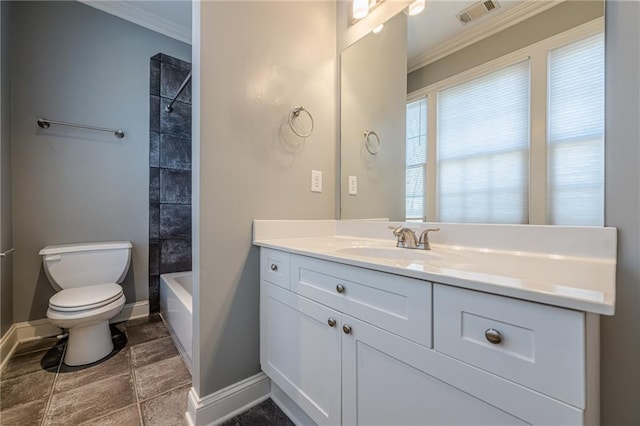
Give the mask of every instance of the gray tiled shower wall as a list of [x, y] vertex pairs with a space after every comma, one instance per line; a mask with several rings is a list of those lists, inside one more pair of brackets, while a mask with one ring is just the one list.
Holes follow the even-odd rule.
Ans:
[[191, 64], [163, 54], [157, 54], [150, 59], [150, 156], [149, 160], [150, 172], [149, 203], [149, 300], [151, 313], [159, 311], [159, 275], [165, 273], [190, 271], [192, 263], [191, 234], [191, 82], [187, 85], [173, 106], [172, 112], [166, 112], [165, 108], [173, 98], [191, 69]]

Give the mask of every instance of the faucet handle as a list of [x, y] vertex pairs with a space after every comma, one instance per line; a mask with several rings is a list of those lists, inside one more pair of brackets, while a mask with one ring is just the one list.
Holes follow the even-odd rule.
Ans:
[[424, 235], [424, 233], [440, 231], [440, 228], [429, 228], [425, 230], [424, 229], [423, 233]]
[[398, 237], [401, 233], [401, 231], [403, 227], [402, 225], [398, 226], [389, 225], [388, 228], [388, 229], [392, 230], [394, 235]]
[[425, 250], [429, 250], [431, 249], [428, 235], [430, 231], [431, 232], [435, 232], [440, 230], [440, 228], [431, 228], [424, 230], [421, 234], [419, 240], [419, 244], [422, 244], [423, 246], [422, 248]]
[[397, 238], [396, 247], [401, 247], [402, 239], [402, 231], [401, 233], [402, 226], [395, 226], [389, 225], [388, 228], [391, 229], [395, 237]]

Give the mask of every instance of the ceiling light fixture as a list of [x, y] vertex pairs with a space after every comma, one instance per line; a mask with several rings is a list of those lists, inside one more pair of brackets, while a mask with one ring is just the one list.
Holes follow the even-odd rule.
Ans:
[[415, 0], [409, 7], [409, 15], [412, 16], [416, 15], [422, 12], [425, 8], [426, 0]]
[[375, 34], [377, 34], [381, 32], [383, 30], [384, 24], [379, 24], [379, 25], [374, 28], [373, 28], [372, 32]]
[[369, 12], [369, 1], [367, 0], [353, 0], [353, 19], [361, 19], [367, 16]]

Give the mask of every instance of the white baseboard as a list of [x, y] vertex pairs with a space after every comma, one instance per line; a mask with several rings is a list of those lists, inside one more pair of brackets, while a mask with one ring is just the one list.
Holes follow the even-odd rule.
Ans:
[[[1, 369], [14, 352], [19, 342], [28, 341], [61, 334], [61, 329], [50, 323], [48, 318], [24, 322], [14, 323], [0, 340], [0, 367]], [[125, 305], [120, 313], [109, 322], [114, 323], [147, 316], [149, 315], [149, 302], [146, 300]]]
[[110, 323], [115, 323], [148, 316], [149, 314], [149, 301], [147, 300], [126, 304], [125, 305], [120, 313], [116, 316], [110, 320]]
[[19, 342], [33, 340], [41, 338], [59, 335], [61, 332], [60, 328], [50, 323], [49, 319], [46, 318], [42, 319], [16, 323], [14, 324], [17, 334], [17, 338]]
[[186, 417], [189, 424], [195, 426], [214, 425], [218, 425], [231, 418], [264, 401], [269, 398], [271, 389], [270, 380], [265, 374], [261, 372], [249, 378], [234, 384], [203, 398], [199, 397], [194, 388], [191, 388], [188, 398], [188, 410]]
[[14, 324], [13, 323], [9, 329], [6, 332], [0, 341], [0, 370], [2, 369], [13, 354], [19, 342], [17, 336], [17, 332]]
[[0, 341], [0, 368], [2, 368], [14, 353], [17, 346], [20, 342], [58, 335], [61, 331], [61, 329], [51, 324], [47, 318], [43, 319], [17, 323], [12, 324]]

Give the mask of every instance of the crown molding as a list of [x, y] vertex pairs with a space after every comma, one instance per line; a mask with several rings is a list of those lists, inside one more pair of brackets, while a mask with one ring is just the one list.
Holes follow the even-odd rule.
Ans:
[[82, 3], [146, 28], [169, 37], [191, 45], [191, 30], [188, 28], [168, 20], [121, 0], [111, 0], [107, 1], [101, 0], [77, 0]]
[[539, 1], [528, 1], [509, 10], [498, 16], [494, 19], [484, 22], [435, 47], [424, 53], [408, 60], [408, 73], [416, 70], [475, 43], [491, 36], [555, 6], [567, 0], [548, 0]]

